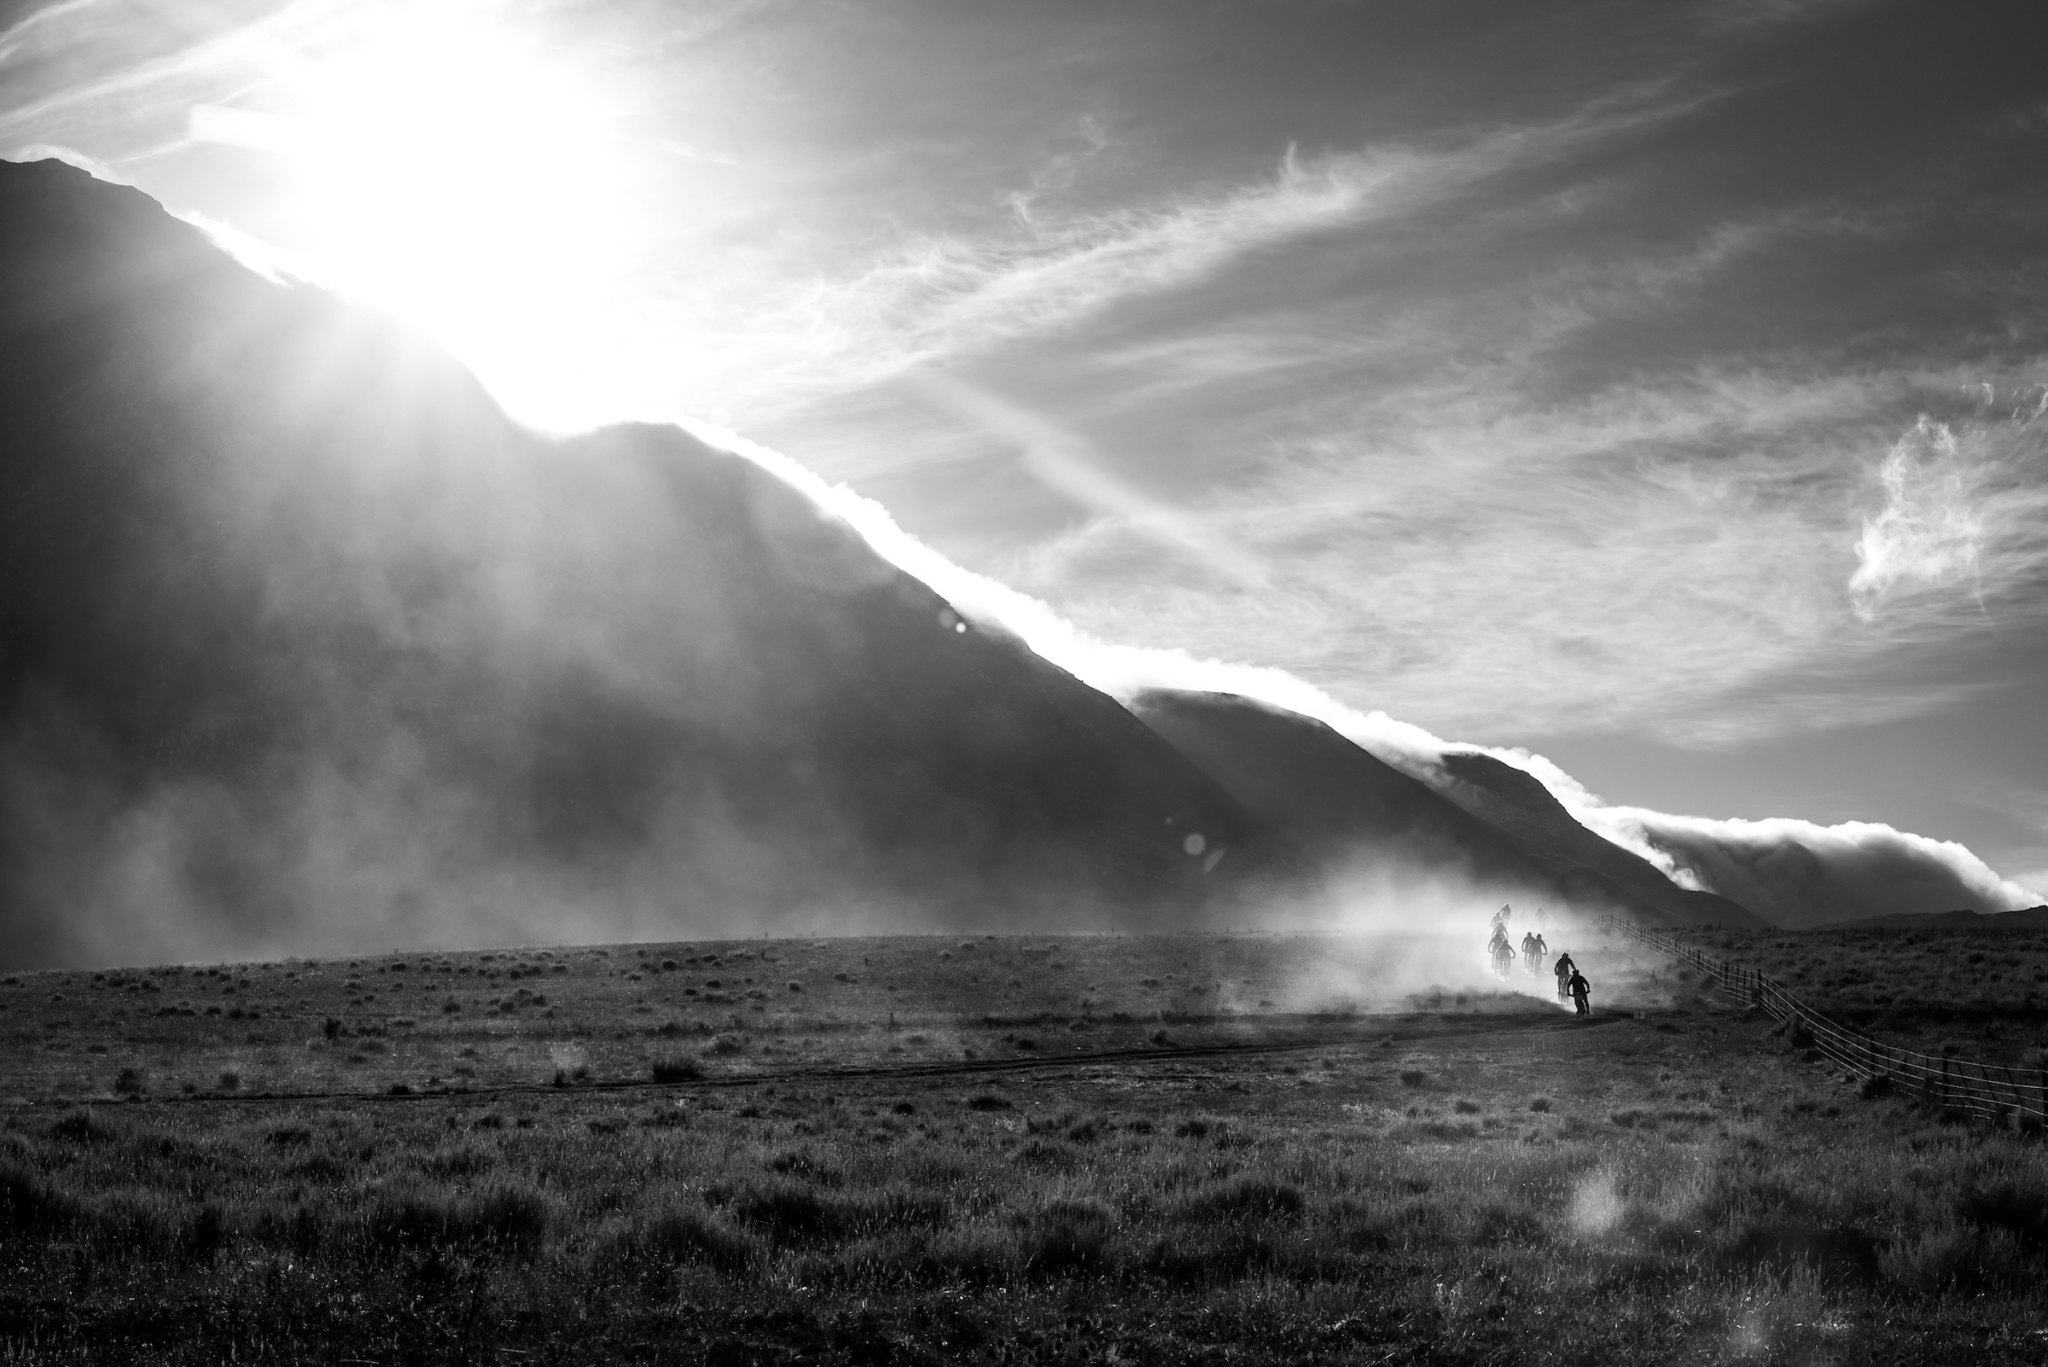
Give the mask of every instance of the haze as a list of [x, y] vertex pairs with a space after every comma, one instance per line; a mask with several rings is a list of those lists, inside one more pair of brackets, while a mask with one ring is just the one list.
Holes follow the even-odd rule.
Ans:
[[1244, 690], [1322, 716], [1383, 754], [1427, 758], [1447, 741], [1513, 748], [1583, 820], [1738, 899], [1742, 859], [1670, 856], [1700, 835], [1762, 856], [1791, 838], [1882, 887], [1899, 857], [1939, 861], [1989, 910], [2048, 897], [2048, 741], [2037, 715], [2048, 677], [2048, 477], [2039, 176], [2048, 100], [2011, 4], [1954, 9], [1867, 3], [1260, 5], [698, 5], [195, 5], [67, 0], [0, 10], [0, 155], [60, 151], [214, 226], [241, 250], [346, 288], [431, 329], [526, 421], [563, 429], [621, 418], [695, 419], [736, 430], [950, 600], [1013, 625], [1042, 653], [1113, 692], [1164, 682]]

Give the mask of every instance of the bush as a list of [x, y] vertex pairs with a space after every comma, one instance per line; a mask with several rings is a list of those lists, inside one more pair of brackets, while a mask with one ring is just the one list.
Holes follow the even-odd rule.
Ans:
[[76, 1199], [55, 1187], [26, 1166], [10, 1162], [0, 1162], [0, 1235], [39, 1235], [45, 1237], [76, 1225], [83, 1216], [83, 1207]]
[[691, 1055], [675, 1055], [655, 1059], [651, 1066], [652, 1080], [657, 1083], [681, 1083], [701, 1078], [704, 1071], [699, 1060]]
[[1203, 1286], [1235, 1281], [1271, 1268], [1279, 1260], [1279, 1248], [1266, 1230], [1239, 1225], [1192, 1231], [1175, 1238], [1154, 1240], [1139, 1263], [1145, 1272], [1178, 1287]]
[[1016, 1238], [1008, 1232], [984, 1226], [941, 1232], [927, 1243], [925, 1257], [926, 1274], [942, 1278], [955, 1278], [976, 1285], [990, 1285], [1008, 1282], [1020, 1269], [1023, 1255]]
[[1183, 1203], [1180, 1213], [1183, 1219], [1239, 1221], [1254, 1219], [1292, 1219], [1300, 1216], [1304, 1206], [1303, 1195], [1296, 1186], [1267, 1177], [1242, 1176], [1225, 1184], [1208, 1189]]
[[113, 1082], [113, 1090], [117, 1093], [127, 1095], [138, 1095], [146, 1089], [146, 1081], [142, 1071], [134, 1067], [123, 1067]]
[[2009, 1182], [1974, 1186], [1963, 1195], [1956, 1208], [1957, 1214], [1964, 1220], [1983, 1227], [2007, 1231], [2021, 1244], [2038, 1253], [2048, 1253], [2048, 1189]]
[[848, 1232], [844, 1213], [838, 1206], [807, 1186], [791, 1183], [778, 1183], [765, 1187], [748, 1187], [732, 1203], [732, 1216], [741, 1223], [759, 1228], [774, 1242], [785, 1243], [827, 1239], [842, 1236]]
[[1876, 1282], [1881, 1267], [1876, 1240], [1860, 1230], [1801, 1222], [1751, 1222], [1747, 1223], [1721, 1248], [1720, 1259], [1723, 1265], [1749, 1274], [1764, 1273], [1783, 1276], [1804, 1265], [1826, 1281]]
[[789, 1180], [763, 1185], [750, 1185], [728, 1196], [731, 1219], [757, 1229], [777, 1244], [833, 1242], [871, 1236], [893, 1230], [939, 1228], [950, 1220], [951, 1208], [943, 1198], [893, 1191], [837, 1197]]
[[382, 1249], [464, 1248], [504, 1252], [529, 1259], [537, 1254], [554, 1219], [553, 1202], [541, 1192], [525, 1186], [501, 1181], [472, 1196], [456, 1197], [442, 1190], [406, 1186], [381, 1190], [369, 1201], [363, 1216], [363, 1235], [371, 1248]]
[[51, 1125], [48, 1133], [51, 1138], [69, 1143], [94, 1144], [107, 1142], [117, 1137], [115, 1129], [100, 1120], [89, 1110], [80, 1109], [68, 1112]]
[[838, 1171], [823, 1163], [807, 1152], [793, 1150], [776, 1155], [764, 1165], [770, 1171], [821, 1186], [838, 1186], [842, 1179]]
[[1107, 1267], [1106, 1247], [1113, 1219], [1110, 1211], [1099, 1202], [1085, 1199], [1069, 1199], [1050, 1202], [1033, 1215], [1023, 1244], [1025, 1272], [1039, 1278], [1099, 1272]]
[[664, 1270], [682, 1264], [701, 1264], [727, 1274], [743, 1273], [763, 1256], [760, 1241], [744, 1231], [734, 1229], [709, 1212], [699, 1208], [670, 1206], [635, 1222], [608, 1250], [615, 1262], [655, 1266]]
[[1428, 1074], [1424, 1070], [1417, 1068], [1410, 1068], [1401, 1070], [1399, 1075], [1400, 1081], [1405, 1085], [1411, 1087], [1421, 1087], [1428, 1079]]
[[1043, 1138], [1031, 1138], [1016, 1151], [1017, 1161], [1036, 1166], [1064, 1170], [1073, 1168], [1079, 1163], [1079, 1157], [1074, 1149], [1063, 1143]]

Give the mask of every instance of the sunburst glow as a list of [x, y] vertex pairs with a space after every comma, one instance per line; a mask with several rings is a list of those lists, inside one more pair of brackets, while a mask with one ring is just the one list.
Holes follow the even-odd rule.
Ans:
[[565, 54], [513, 31], [477, 22], [472, 11], [441, 11], [392, 17], [317, 55], [282, 58], [264, 111], [211, 108], [195, 114], [195, 134], [265, 146], [285, 161], [286, 219], [311, 274], [425, 327], [459, 352], [500, 396], [521, 395], [523, 416], [566, 425], [596, 420], [610, 404], [593, 369], [568, 363], [582, 339], [606, 331], [605, 311], [640, 239], [640, 215], [631, 192], [621, 100]]

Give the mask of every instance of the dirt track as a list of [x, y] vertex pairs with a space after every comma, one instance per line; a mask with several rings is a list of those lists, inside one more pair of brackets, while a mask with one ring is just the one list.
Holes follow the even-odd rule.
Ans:
[[[1407, 1015], [1346, 1022], [1343, 1028], [1307, 1029], [1272, 1038], [1190, 1045], [1166, 1045], [994, 1059], [969, 1059], [870, 1066], [796, 1067], [710, 1075], [679, 1081], [640, 1079], [588, 1080], [569, 1085], [513, 1084], [391, 1092], [361, 1091], [307, 1091], [231, 1094], [172, 1095], [141, 1098], [123, 1104], [169, 1106], [201, 1104], [254, 1105], [324, 1101], [401, 1103], [475, 1099], [509, 1095], [548, 1095], [622, 1092], [711, 1090], [785, 1083], [962, 1077], [991, 1074], [1068, 1071], [1092, 1067], [1146, 1065], [1195, 1060], [1262, 1056], [1383, 1042], [1403, 1043], [1494, 1034], [1545, 1034], [1611, 1024], [1630, 1017], [1623, 1014], [1594, 1015], [1588, 1019], [1547, 1013], [1455, 1016]], [[87, 1104], [104, 1098], [49, 1098], [45, 1104]], [[1241, 1019], [1216, 1018], [1208, 1024], [1244, 1024]]]

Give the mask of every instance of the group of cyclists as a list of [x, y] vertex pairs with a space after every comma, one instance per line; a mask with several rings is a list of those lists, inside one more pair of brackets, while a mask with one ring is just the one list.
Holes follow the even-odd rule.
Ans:
[[[1590, 984], [1567, 953], [1560, 953], [1552, 969], [1556, 977], [1558, 1000], [1573, 1000], [1578, 1015], [1590, 1015]], [[1511, 914], [1511, 905], [1504, 905], [1492, 919], [1492, 936], [1489, 947], [1495, 974], [1504, 980], [1510, 976], [1517, 952], [1509, 940], [1507, 925]], [[1523, 936], [1520, 953], [1528, 976], [1539, 977], [1549, 950], [1542, 933], [1543, 913], [1540, 907], [1536, 914], [1538, 925]]]

